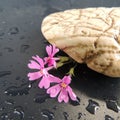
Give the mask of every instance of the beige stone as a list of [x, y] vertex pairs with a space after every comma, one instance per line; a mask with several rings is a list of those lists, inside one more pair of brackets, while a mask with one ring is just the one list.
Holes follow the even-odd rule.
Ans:
[[113, 8], [103, 8], [99, 7], [101, 8], [94, 8], [76, 9], [68, 10], [51, 14], [44, 18], [41, 29], [44, 36], [50, 43], [55, 45], [66, 53], [76, 61], [80, 63], [86, 63], [88, 67], [100, 73], [113, 77], [120, 77], [120, 9], [119, 7]]

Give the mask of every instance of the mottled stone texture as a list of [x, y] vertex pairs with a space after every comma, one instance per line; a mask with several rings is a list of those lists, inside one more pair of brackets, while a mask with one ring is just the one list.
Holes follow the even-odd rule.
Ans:
[[60, 12], [54, 13], [46, 17], [43, 21], [42, 26], [42, 30], [43, 34], [45, 37], [50, 43], [54, 44], [65, 52], [75, 60], [80, 63], [85, 63], [89, 66], [88, 67], [96, 71], [112, 77], [120, 77], [120, 32], [119, 34], [120, 26], [120, 8], [108, 8], [98, 7], [100, 8], [95, 8], [77, 9], [67, 10], [63, 12]]

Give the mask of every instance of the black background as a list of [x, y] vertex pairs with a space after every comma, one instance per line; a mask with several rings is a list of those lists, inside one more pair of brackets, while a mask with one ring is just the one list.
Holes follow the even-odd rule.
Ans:
[[[51, 13], [68, 9], [76, 8], [97, 7], [102, 7], [100, 6], [109, 7], [115, 7], [115, 6], [119, 7], [120, 1], [118, 0], [0, 0], [0, 120], [52, 120], [52, 118], [55, 120], [105, 120], [105, 115], [109, 115], [116, 120], [120, 120], [120, 114], [107, 108], [105, 100], [115, 100], [120, 105], [120, 78], [111, 78], [97, 73], [89, 69], [84, 65], [79, 65], [76, 70], [76, 76], [77, 77], [73, 78], [72, 87], [74, 91], [80, 99], [80, 105], [75, 106], [69, 103], [68, 104], [62, 103], [58, 103], [56, 99], [52, 99], [47, 95], [45, 90], [39, 89], [36, 82], [32, 83], [32, 87], [29, 85], [27, 76], [26, 76], [29, 71], [27, 65], [32, 56], [37, 54], [42, 57], [46, 56], [45, 55], [45, 51], [46, 41], [42, 34], [40, 30], [42, 21], [44, 17]], [[97, 102], [99, 104], [99, 108], [96, 112], [96, 114], [92, 114], [86, 110], [90, 99]], [[64, 74], [64, 68], [52, 73], [62, 77]], [[79, 118], [81, 113], [83, 117]]]

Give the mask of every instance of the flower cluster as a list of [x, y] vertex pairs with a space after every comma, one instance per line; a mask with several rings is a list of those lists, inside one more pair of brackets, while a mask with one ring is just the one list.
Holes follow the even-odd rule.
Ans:
[[[77, 99], [77, 97], [70, 86], [69, 86], [71, 82], [71, 74], [67, 75], [66, 75], [61, 79], [58, 77], [54, 76], [48, 72], [52, 69], [57, 68], [57, 60], [58, 61], [60, 61], [60, 59], [59, 57], [55, 57], [55, 54], [59, 52], [59, 49], [54, 46], [50, 45], [48, 46], [46, 46], [46, 51], [48, 56], [44, 58], [40, 58], [38, 55], [34, 56], [32, 56], [32, 61], [31, 59], [29, 64], [28, 62], [28, 66], [30, 69], [34, 69], [38, 71], [33, 72], [29, 72], [28, 75], [30, 81], [38, 80], [40, 81], [38, 85], [40, 87], [38, 88], [43, 88], [47, 90], [47, 94], [50, 94], [50, 97], [55, 98], [53, 97], [58, 97], [58, 101], [60, 102], [64, 101], [65, 103], [69, 102], [69, 98], [70, 99], [74, 101], [78, 100]], [[51, 87], [51, 83], [54, 83], [53, 87], [52, 85]], [[64, 60], [67, 60], [67, 58], [64, 58]], [[62, 57], [61, 61], [62, 59], [63, 59]], [[59, 63], [61, 62], [58, 62]]]

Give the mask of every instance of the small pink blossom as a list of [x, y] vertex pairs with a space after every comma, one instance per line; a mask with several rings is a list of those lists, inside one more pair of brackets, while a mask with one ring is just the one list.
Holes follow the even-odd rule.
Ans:
[[60, 59], [58, 58], [53, 56], [60, 50], [57, 48], [53, 45], [54, 46], [50, 45], [48, 46], [46, 46], [46, 51], [48, 55], [49, 56], [44, 58], [46, 64], [48, 64], [48, 66], [54, 66], [56, 69], [56, 61]]
[[40, 81], [38, 86], [41, 88], [45, 88], [45, 89], [49, 88], [51, 82], [55, 82], [56, 81], [56, 77], [55, 77], [47, 72], [51, 69], [53, 68], [51, 67], [45, 68], [44, 66], [44, 62], [40, 57], [36, 55], [36, 56], [31, 57], [34, 59], [29, 61], [31, 62], [28, 64], [28, 67], [31, 69], [35, 69], [39, 71], [35, 72], [29, 72], [28, 75], [30, 81], [36, 80], [37, 79], [42, 78], [41, 81]]
[[71, 82], [71, 77], [69, 76], [64, 76], [64, 78], [62, 80], [58, 78], [57, 81], [58, 84], [55, 85], [49, 88], [48, 87], [47, 93], [50, 94], [50, 97], [56, 97], [58, 94], [58, 101], [60, 102], [64, 101], [66, 104], [69, 100], [69, 96], [71, 100], [72, 99], [74, 101], [78, 100], [77, 99], [76, 95], [75, 94], [72, 90], [72, 89], [69, 85]]

